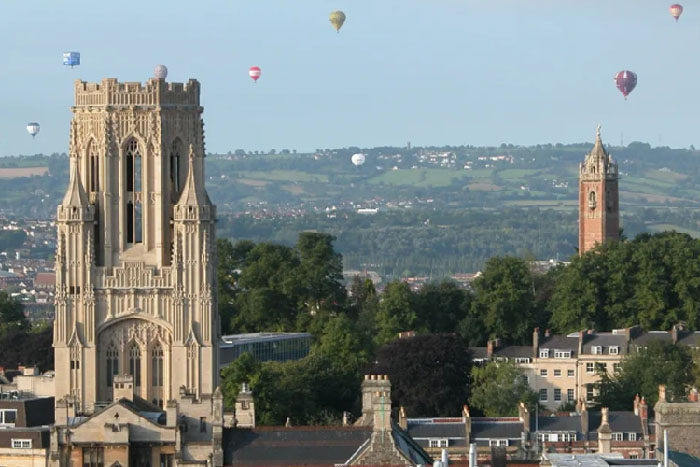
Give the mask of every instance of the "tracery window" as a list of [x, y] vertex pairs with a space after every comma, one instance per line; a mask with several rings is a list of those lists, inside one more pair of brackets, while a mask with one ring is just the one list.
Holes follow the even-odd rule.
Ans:
[[152, 348], [151, 355], [152, 362], [151, 366], [152, 372], [152, 387], [163, 387], [163, 349], [159, 344]]
[[172, 188], [174, 196], [177, 196], [180, 190], [180, 157], [182, 144], [178, 137], [173, 143], [171, 148], [170, 159], [170, 176]]
[[119, 373], [119, 353], [117, 348], [114, 344], [110, 344], [106, 351], [106, 379], [107, 387], [112, 387], [113, 383], [113, 377]]
[[89, 171], [89, 192], [95, 192], [99, 191], [99, 163], [98, 154], [93, 141], [90, 141], [88, 149]]
[[133, 376], [134, 380], [134, 387], [141, 387], [141, 353], [139, 348], [137, 344], [133, 344], [130, 348], [129, 353], [129, 374]]
[[589, 192], [588, 202], [589, 206], [589, 209], [595, 209], [597, 203], [596, 198], [596, 192], [594, 191], [590, 191], [592, 192]]
[[137, 141], [132, 139], [127, 148], [126, 155], [126, 186], [128, 203], [126, 207], [127, 227], [126, 231], [127, 237], [127, 243], [142, 243], [142, 211], [140, 193], [142, 190], [142, 160]]

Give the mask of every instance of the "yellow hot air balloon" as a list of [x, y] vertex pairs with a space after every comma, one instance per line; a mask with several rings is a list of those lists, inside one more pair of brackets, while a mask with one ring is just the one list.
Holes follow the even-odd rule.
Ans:
[[344, 23], [346, 18], [345, 14], [342, 11], [338, 10], [337, 11], [333, 11], [330, 15], [329, 19], [333, 26], [336, 30], [338, 32]]

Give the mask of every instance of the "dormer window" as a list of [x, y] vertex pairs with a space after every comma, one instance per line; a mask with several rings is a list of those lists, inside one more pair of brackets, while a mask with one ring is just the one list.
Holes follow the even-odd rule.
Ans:
[[603, 349], [602, 346], [593, 346], [591, 349], [591, 353], [594, 355], [598, 355], [603, 353]]
[[540, 349], [539, 353], [539, 357], [542, 358], [549, 358], [549, 349]]
[[610, 347], [609, 348], [609, 354], [612, 355], [618, 355], [619, 353], [619, 346], [612, 346]]

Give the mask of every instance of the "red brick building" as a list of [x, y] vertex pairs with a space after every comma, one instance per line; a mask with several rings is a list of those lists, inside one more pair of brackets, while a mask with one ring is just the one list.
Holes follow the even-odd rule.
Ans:
[[618, 166], [603, 146], [600, 135], [600, 126], [598, 126], [595, 144], [591, 152], [580, 166], [579, 195], [579, 255], [608, 240], [615, 240], [619, 238], [619, 205], [618, 182]]

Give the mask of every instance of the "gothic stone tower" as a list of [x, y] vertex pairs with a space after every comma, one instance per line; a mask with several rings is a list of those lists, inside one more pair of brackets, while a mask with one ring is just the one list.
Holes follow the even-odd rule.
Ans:
[[69, 188], [57, 212], [56, 295], [54, 338], [57, 400], [67, 397], [75, 403], [76, 411], [90, 414], [98, 404], [112, 401], [114, 376], [132, 374], [135, 394], [163, 408], [166, 401], [213, 394], [218, 383], [218, 344], [219, 332], [215, 294], [215, 210], [204, 188], [204, 141], [199, 82], [191, 79], [187, 84], [167, 83], [161, 79], [151, 79], [146, 83], [120, 83], [115, 79], [104, 79], [100, 84], [76, 81], [69, 150], [71, 170]]
[[598, 126], [595, 144], [593, 149], [580, 166], [579, 199], [579, 255], [608, 240], [616, 240], [619, 236], [619, 206], [618, 183], [618, 166], [605, 149], [602, 143], [600, 133], [600, 126]]

